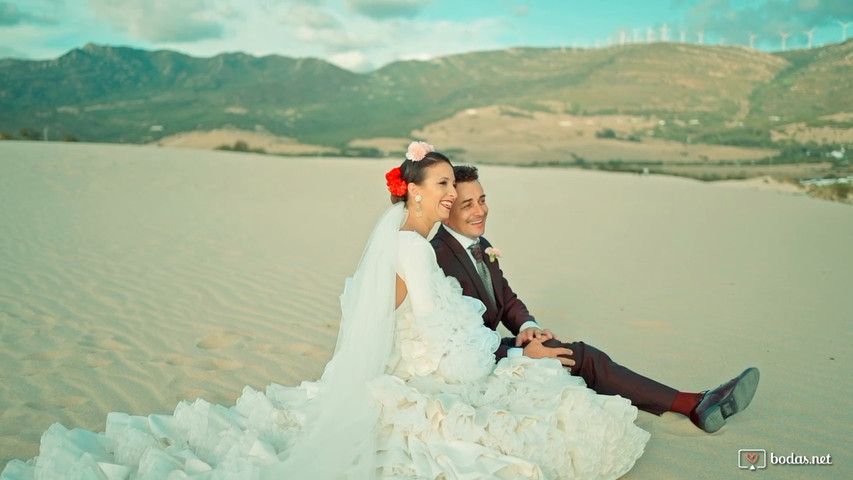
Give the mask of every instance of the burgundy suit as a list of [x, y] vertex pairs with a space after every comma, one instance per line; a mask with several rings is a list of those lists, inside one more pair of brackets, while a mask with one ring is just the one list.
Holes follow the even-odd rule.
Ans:
[[[501, 270], [497, 259], [492, 263], [487, 257], [485, 261], [491, 277], [497, 306], [493, 304], [466, 250], [444, 227], [440, 226], [431, 243], [436, 253], [437, 262], [446, 275], [455, 277], [459, 282], [465, 295], [480, 299], [487, 306], [483, 316], [485, 325], [494, 330], [502, 323], [513, 335], [517, 335], [521, 326], [528, 321], [536, 321], [525, 305], [510, 287]], [[581, 342], [562, 343], [555, 340], [545, 341], [545, 346], [569, 348], [573, 353], [570, 357], [576, 362], [571, 368], [572, 375], [581, 376], [590, 388], [601, 394], [610, 395], [619, 395], [630, 400], [640, 409], [659, 415], [669, 410], [677, 392], [672, 388], [638, 374], [612, 361], [608, 355], [592, 346]], [[498, 359], [505, 357], [509, 348], [515, 347], [515, 337], [507, 337], [502, 340], [496, 355]], [[479, 241], [483, 249], [492, 245], [482, 236]]]

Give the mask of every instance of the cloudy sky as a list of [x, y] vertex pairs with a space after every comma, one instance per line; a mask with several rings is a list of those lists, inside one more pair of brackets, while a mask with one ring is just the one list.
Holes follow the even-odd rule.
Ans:
[[497, 49], [515, 46], [602, 47], [615, 43], [660, 40], [698, 42], [701, 31], [703, 44], [747, 45], [752, 32], [756, 49], [779, 50], [782, 46], [780, 32], [790, 33], [786, 48], [806, 48], [808, 40], [804, 31], [813, 29], [813, 46], [842, 41], [842, 23], [850, 23], [847, 35], [853, 38], [853, 0], [0, 0], [0, 57], [38, 59], [53, 58], [89, 42], [179, 51], [196, 56], [210, 56], [225, 52], [241, 51], [255, 55], [277, 54], [293, 57], [320, 57], [350, 70], [367, 71], [399, 59], [421, 59], [469, 51]]

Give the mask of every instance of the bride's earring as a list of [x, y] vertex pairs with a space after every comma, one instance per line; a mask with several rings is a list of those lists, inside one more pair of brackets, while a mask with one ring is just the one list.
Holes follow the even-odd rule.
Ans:
[[416, 194], [415, 196], [416, 206], [415, 211], [417, 216], [420, 217], [422, 216], [422, 211], [421, 204], [422, 198], [420, 194]]

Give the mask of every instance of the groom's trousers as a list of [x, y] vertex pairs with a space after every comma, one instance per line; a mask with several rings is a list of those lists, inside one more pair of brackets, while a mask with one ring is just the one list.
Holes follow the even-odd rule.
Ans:
[[573, 352], [570, 358], [576, 362], [570, 368], [571, 374], [583, 378], [589, 388], [600, 394], [607, 395], [619, 395], [630, 400], [637, 408], [659, 416], [669, 410], [677, 394], [677, 390], [641, 375], [613, 361], [607, 354], [592, 346], [581, 342], [565, 343], [553, 339], [542, 342], [545, 346], [556, 348], [568, 348]]

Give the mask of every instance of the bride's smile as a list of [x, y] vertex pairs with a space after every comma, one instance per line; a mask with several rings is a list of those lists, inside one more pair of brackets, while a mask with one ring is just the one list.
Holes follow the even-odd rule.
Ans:
[[441, 161], [433, 164], [425, 168], [425, 178], [419, 183], [409, 183], [407, 206], [410, 215], [406, 225], [419, 232], [422, 236], [426, 236], [435, 223], [449, 218], [452, 206], [457, 197], [455, 186], [455, 180], [452, 167], [449, 163]]
[[248, 386], [232, 408], [200, 400], [180, 402], [172, 415], [139, 416], [122, 413], [108, 414], [105, 434], [53, 425], [42, 437], [39, 455], [30, 462], [13, 461], [0, 475], [0, 480], [137, 478], [141, 479], [232, 480], [277, 480], [283, 478], [351, 479], [504, 478], [535, 480], [614, 480], [633, 468], [650, 435], [633, 423], [638, 411], [625, 397], [595, 394], [580, 377], [570, 375], [558, 360], [523, 356], [496, 358], [502, 342], [499, 334], [484, 323], [485, 303], [465, 294], [458, 278], [445, 275], [426, 236], [437, 221], [448, 220], [457, 197], [456, 177], [449, 159], [424, 142], [412, 142], [403, 163], [384, 176], [392, 202], [374, 226], [355, 273], [344, 282], [339, 330], [334, 352], [318, 381], [307, 380], [296, 386], [270, 385], [263, 393]]

